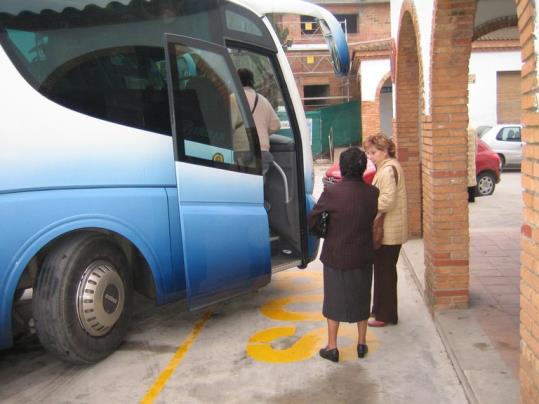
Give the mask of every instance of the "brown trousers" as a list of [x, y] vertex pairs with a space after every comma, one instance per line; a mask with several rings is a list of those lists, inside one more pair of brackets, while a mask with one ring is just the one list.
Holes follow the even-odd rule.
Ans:
[[397, 271], [396, 266], [400, 250], [402, 245], [382, 245], [379, 249], [375, 250], [374, 261], [374, 278], [372, 314], [377, 321], [381, 321], [389, 323], [397, 324], [398, 320], [397, 305]]

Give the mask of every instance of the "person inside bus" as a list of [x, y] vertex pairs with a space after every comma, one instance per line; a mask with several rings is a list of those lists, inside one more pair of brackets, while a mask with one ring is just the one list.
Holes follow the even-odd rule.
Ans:
[[313, 228], [322, 212], [328, 212], [328, 227], [320, 258], [323, 264], [323, 282], [324, 286], [323, 313], [327, 320], [328, 332], [328, 344], [318, 352], [322, 358], [335, 362], [339, 362], [339, 352], [337, 348], [337, 336], [340, 322], [357, 323], [358, 333], [357, 355], [361, 359], [368, 353], [366, 341], [367, 322], [370, 315], [371, 291], [374, 256], [372, 234], [373, 221], [377, 213], [379, 192], [377, 188], [364, 182], [363, 174], [367, 166], [367, 158], [365, 153], [357, 147], [350, 147], [340, 155], [339, 164], [343, 180], [325, 189], [309, 216], [309, 228]]
[[253, 115], [254, 120], [259, 139], [261, 151], [263, 175], [265, 176], [273, 161], [273, 157], [270, 152], [270, 146], [269, 137], [271, 133], [274, 133], [280, 129], [280, 121], [271, 103], [262, 95], [256, 92], [254, 88], [254, 76], [252, 71], [246, 68], [240, 68], [237, 72], [246, 95], [250, 109]]

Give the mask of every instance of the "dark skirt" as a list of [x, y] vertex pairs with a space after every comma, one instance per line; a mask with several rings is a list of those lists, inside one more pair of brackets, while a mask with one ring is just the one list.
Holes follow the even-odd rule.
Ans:
[[372, 279], [372, 265], [362, 268], [351, 270], [335, 270], [328, 266], [324, 265], [324, 290], [323, 313], [324, 317], [336, 321], [353, 323], [368, 319], [370, 315], [371, 289]]

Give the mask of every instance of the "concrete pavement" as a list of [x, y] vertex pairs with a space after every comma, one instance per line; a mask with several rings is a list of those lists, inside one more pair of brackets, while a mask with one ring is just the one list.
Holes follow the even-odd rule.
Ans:
[[[262, 289], [255, 297], [238, 299], [222, 306], [208, 324], [213, 333], [202, 333], [196, 347], [190, 352], [177, 377], [173, 377], [159, 397], [158, 402], [216, 402], [311, 403], [466, 403], [466, 397], [426, 308], [404, 262], [399, 263], [399, 290], [402, 321], [398, 326], [369, 330], [367, 340], [371, 350], [365, 359], [359, 360], [355, 354], [356, 330], [355, 325], [341, 324], [338, 343], [342, 360], [337, 364], [318, 358], [317, 350], [326, 343], [325, 321], [317, 315], [321, 308], [321, 264], [318, 260], [303, 271], [287, 271], [276, 275], [274, 284]], [[289, 301], [287, 312], [316, 314], [306, 321], [276, 315], [278, 311], [267, 310], [267, 301], [282, 301], [283, 290], [293, 291], [284, 281], [296, 276], [296, 286], [301, 286], [302, 293]], [[307, 337], [316, 335], [311, 353], [302, 360], [300, 345], [308, 346]], [[291, 325], [294, 331], [268, 342], [270, 333]], [[238, 326], [233, 318], [239, 311], [250, 320]], [[251, 340], [246, 353], [241, 345], [236, 343], [237, 336], [240, 341]], [[241, 308], [253, 305], [259, 306], [258, 314], [251, 307], [248, 313]], [[224, 351], [219, 346], [228, 339], [228, 349]], [[261, 330], [257, 335], [251, 335], [253, 326]], [[318, 296], [311, 301], [299, 296]], [[312, 287], [304, 287], [307, 277]], [[268, 315], [273, 319], [271, 324], [264, 317]], [[178, 392], [183, 392], [183, 398], [178, 401]]]
[[[472, 264], [470, 287], [471, 299], [471, 308], [464, 310], [451, 310], [436, 312], [433, 317], [434, 323], [463, 386], [470, 403], [482, 403], [497, 404], [518, 403], [520, 400], [518, 375], [514, 366], [518, 359], [518, 316], [504, 314], [499, 308], [490, 304], [473, 293], [474, 289], [479, 287], [479, 280], [474, 277]], [[423, 240], [411, 240], [403, 246], [401, 257], [407, 264], [419, 290], [424, 292]]]
[[[520, 171], [502, 172], [502, 179], [492, 196], [477, 198], [475, 203], [469, 204], [470, 240], [470, 308], [466, 310], [455, 310], [435, 313], [434, 321], [471, 403], [516, 403], [520, 401], [518, 373], [519, 365], [519, 331], [520, 235], [522, 204]], [[424, 281], [423, 240], [411, 240], [404, 245], [402, 255], [411, 269], [411, 273], [420, 291], [424, 291]]]
[[399, 325], [368, 330], [367, 340], [370, 350], [365, 359], [358, 359], [356, 354], [357, 328], [352, 324], [341, 324], [338, 343], [342, 358], [339, 363], [333, 363], [318, 357], [318, 349], [326, 343], [326, 323], [321, 315], [322, 293], [322, 264], [316, 260], [305, 270], [290, 270], [276, 274], [271, 284], [259, 290], [217, 305], [207, 311], [189, 313], [183, 312], [180, 302], [155, 308], [141, 298], [127, 340], [117, 352], [94, 366], [78, 367], [59, 362], [37, 346], [29, 352], [3, 352], [0, 356], [0, 403], [91, 403], [95, 402], [192, 403], [417, 403], [466, 403], [466, 396], [428, 311], [424, 304], [405, 261], [400, 260], [398, 265], [400, 318]]

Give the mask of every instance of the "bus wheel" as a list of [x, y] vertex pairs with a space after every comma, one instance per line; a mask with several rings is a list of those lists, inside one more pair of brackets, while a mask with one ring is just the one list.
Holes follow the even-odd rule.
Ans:
[[45, 348], [67, 362], [79, 364], [89, 364], [97, 362], [112, 353], [122, 341], [126, 333], [129, 317], [132, 286], [132, 276], [125, 257], [121, 249], [107, 237], [93, 234], [79, 234], [63, 241], [48, 255], [38, 276], [33, 298], [33, 310], [38, 337]]
[[25, 292], [25, 289], [17, 289], [15, 292], [13, 300], [15, 302], [19, 301], [21, 299]]

